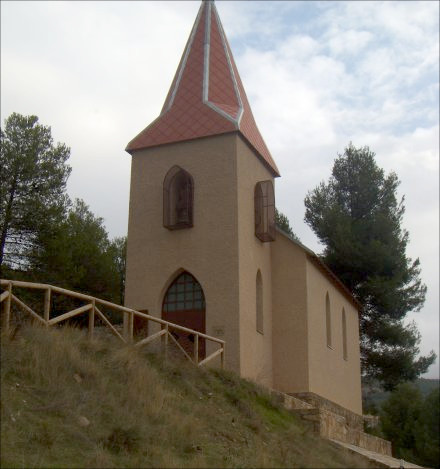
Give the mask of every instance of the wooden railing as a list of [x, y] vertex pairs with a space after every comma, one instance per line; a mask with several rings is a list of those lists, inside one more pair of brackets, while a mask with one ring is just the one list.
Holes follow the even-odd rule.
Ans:
[[[184, 355], [188, 360], [201, 367], [220, 355], [221, 368], [224, 368], [225, 350], [225, 341], [202, 333], [155, 317], [111, 302], [51, 285], [11, 280], [0, 279], [0, 285], [4, 290], [0, 296], [0, 303], [5, 302], [3, 314], [3, 326], [5, 330], [9, 331], [11, 319], [11, 309], [12, 303], [16, 304], [20, 309], [27, 313], [36, 321], [47, 327], [54, 325], [85, 313], [88, 313], [88, 332], [89, 338], [93, 337], [96, 315], [123, 343], [132, 343], [136, 348], [145, 345], [161, 337], [165, 345], [165, 354], [170, 339]], [[88, 303], [51, 319], [51, 297], [53, 293], [59, 294], [87, 302]], [[13, 292], [13, 287], [44, 291], [43, 315], [39, 314], [17, 297]], [[162, 327], [159, 331], [135, 342], [134, 331], [134, 317], [138, 317], [150, 322], [158, 324]], [[127, 316], [126, 326], [122, 335], [102, 312], [98, 306], [121, 312]], [[194, 339], [193, 357], [191, 357], [172, 334], [171, 330], [182, 331], [193, 335]], [[199, 360], [199, 345], [200, 339], [205, 339], [205, 348], [210, 341], [220, 347], [203, 360]]]

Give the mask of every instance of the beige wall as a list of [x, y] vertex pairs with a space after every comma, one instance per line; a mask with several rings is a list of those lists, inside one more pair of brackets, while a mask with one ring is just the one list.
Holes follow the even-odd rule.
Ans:
[[272, 284], [273, 306], [273, 385], [275, 389], [288, 393], [302, 392], [309, 390], [308, 376], [307, 317], [306, 256], [304, 250], [278, 231], [277, 232], [276, 240], [272, 245]]
[[[271, 180], [273, 183], [273, 177], [249, 147], [241, 138], [237, 136], [237, 169], [238, 191], [238, 239], [240, 326], [240, 350], [241, 372], [243, 377], [249, 378], [271, 387], [273, 383], [272, 378], [272, 295], [271, 262], [271, 242], [261, 242], [255, 235], [254, 190], [256, 183], [260, 181]], [[256, 277], [259, 269], [261, 273], [263, 288], [263, 334], [256, 331]]]
[[[356, 309], [307, 258], [306, 250], [279, 232], [274, 243], [262, 243], [254, 235], [254, 188], [257, 181], [273, 180], [271, 174], [237, 133], [218, 136], [156, 147], [136, 152], [132, 158], [126, 281], [126, 305], [139, 310], [148, 310], [150, 314], [160, 317], [163, 297], [169, 285], [182, 270], [187, 270], [197, 278], [204, 291], [206, 302], [206, 333], [226, 340], [226, 366], [246, 377], [288, 393], [311, 391], [355, 412], [361, 413], [358, 319]], [[194, 228], [171, 231], [163, 227], [163, 180], [170, 168], [177, 164], [191, 174], [194, 180]], [[256, 276], [259, 269], [262, 275], [264, 331], [261, 335], [256, 329]], [[325, 325], [325, 295], [328, 290], [331, 298], [333, 349], [327, 348]], [[348, 360], [342, 358], [342, 307], [346, 307]]]
[[[314, 263], [307, 259], [307, 289], [309, 326], [308, 331], [309, 379], [309, 390], [346, 408], [358, 414], [362, 414], [359, 341], [359, 327], [358, 312], [348, 299], [317, 267]], [[330, 301], [331, 321], [332, 347], [327, 347], [326, 324], [326, 295], [328, 291]], [[347, 329], [347, 361], [343, 357], [342, 318], [342, 308], [345, 308]]]
[[[160, 317], [163, 298], [167, 288], [174, 279], [178, 271], [185, 269], [194, 275], [202, 286], [206, 301], [206, 333], [226, 340], [226, 366], [240, 373], [239, 354], [239, 272], [238, 259], [236, 135], [230, 134], [204, 139], [196, 140], [147, 149], [135, 153], [132, 158], [127, 257], [126, 290], [126, 306], [138, 309], [148, 309], [150, 314]], [[165, 175], [173, 165], [179, 165], [194, 177], [194, 228], [170, 231], [162, 226], [162, 186]]]
[[[273, 388], [288, 393], [313, 392], [358, 414], [362, 414], [360, 368], [358, 312], [351, 302], [309, 258], [306, 250], [283, 234], [277, 231], [276, 243], [272, 243], [273, 342]], [[331, 310], [332, 348], [327, 347], [325, 298], [328, 291]], [[347, 331], [347, 361], [343, 357], [342, 324], [342, 308], [345, 308]]]

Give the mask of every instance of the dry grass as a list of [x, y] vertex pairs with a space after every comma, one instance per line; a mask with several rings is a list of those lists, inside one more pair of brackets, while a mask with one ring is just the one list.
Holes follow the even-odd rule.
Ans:
[[159, 355], [123, 346], [114, 338], [102, 336], [88, 343], [85, 332], [71, 328], [53, 329], [25, 326], [13, 338], [2, 335], [1, 365], [1, 467], [307, 467], [365, 467], [365, 461], [340, 450], [311, 435], [307, 427], [293, 415], [278, 406], [263, 389], [228, 372], [217, 370], [200, 370], [186, 362], [173, 360], [165, 363]]

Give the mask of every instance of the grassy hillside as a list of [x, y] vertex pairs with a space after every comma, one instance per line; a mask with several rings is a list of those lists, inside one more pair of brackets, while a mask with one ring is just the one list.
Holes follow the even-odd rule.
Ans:
[[366, 462], [313, 436], [303, 422], [275, 404], [265, 391], [229, 372], [198, 369], [186, 362], [170, 360], [166, 363], [157, 354], [122, 346], [111, 337], [102, 336], [89, 343], [84, 332], [73, 328], [53, 329], [27, 326], [7, 337], [3, 334], [1, 344], [1, 467], [315, 467], [366, 467]]

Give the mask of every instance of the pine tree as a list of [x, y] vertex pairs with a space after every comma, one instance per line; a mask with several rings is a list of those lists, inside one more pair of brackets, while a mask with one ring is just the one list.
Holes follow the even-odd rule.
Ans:
[[23, 116], [14, 112], [5, 122], [4, 129], [0, 129], [1, 137], [0, 162], [1, 181], [0, 188], [0, 277], [3, 265], [18, 269], [28, 268], [29, 260], [29, 253], [35, 246], [37, 236], [43, 232], [49, 233], [51, 228], [63, 217], [69, 200], [65, 192], [66, 183], [71, 169], [66, 163], [70, 155], [70, 149], [64, 144], [54, 144], [50, 127], [39, 124], [36, 116]]
[[402, 219], [405, 210], [403, 197], [399, 202], [396, 192], [399, 182], [397, 175], [393, 172], [386, 176], [383, 170], [377, 166], [374, 153], [367, 147], [357, 149], [351, 143], [336, 160], [328, 183], [322, 182], [305, 197], [306, 212], [305, 220], [325, 246], [323, 259], [353, 293], [363, 306], [360, 317], [361, 339], [361, 355], [364, 377], [378, 379], [386, 389], [392, 389], [401, 381], [414, 380], [434, 362], [435, 356], [433, 351], [426, 357], [418, 357], [420, 336], [414, 324], [404, 325], [403, 320], [408, 312], [421, 310], [425, 299], [426, 289], [420, 278], [421, 270], [419, 260], [412, 260], [406, 256], [406, 249], [409, 238], [408, 232], [401, 227]]
[[286, 215], [285, 215], [276, 208], [275, 209], [275, 222], [277, 226], [292, 238], [298, 241], [300, 241], [299, 237], [294, 233], [292, 227], [291, 229], [290, 223]]

